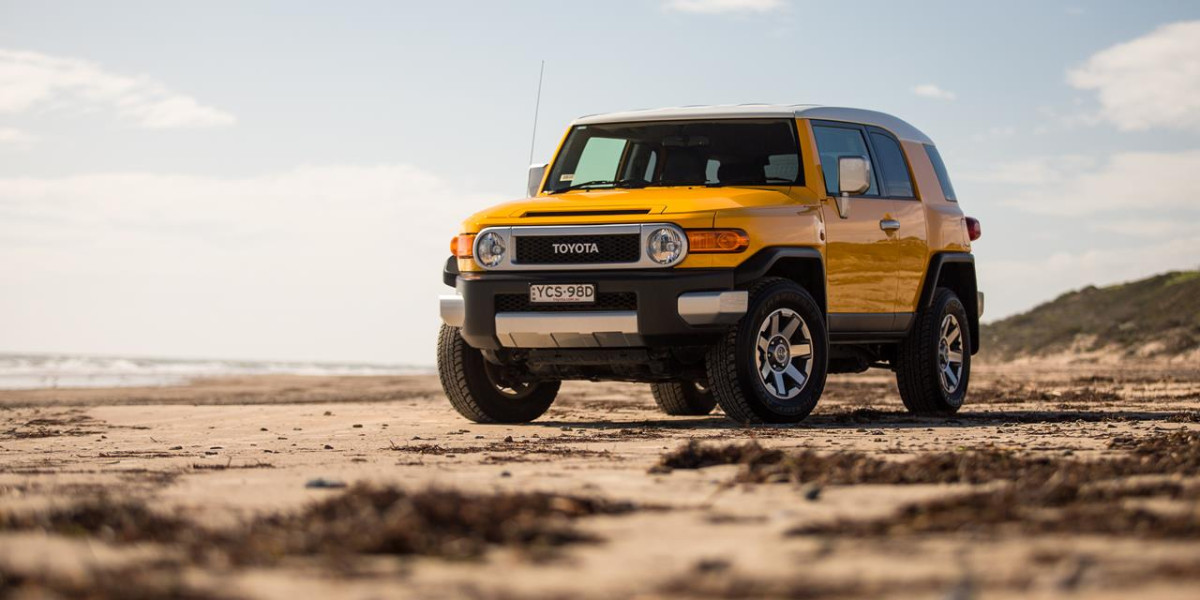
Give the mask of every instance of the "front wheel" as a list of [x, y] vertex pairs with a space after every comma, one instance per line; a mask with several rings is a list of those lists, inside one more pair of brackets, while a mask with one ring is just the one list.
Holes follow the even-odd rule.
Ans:
[[471, 347], [463, 340], [458, 328], [443, 324], [439, 332], [437, 364], [442, 387], [454, 408], [464, 417], [478, 423], [524, 423], [538, 418], [549, 408], [556, 396], [560, 386], [558, 381], [525, 382], [500, 366], [487, 361], [479, 350]]
[[728, 417], [743, 423], [789, 423], [801, 421], [814, 409], [825, 385], [828, 356], [828, 341], [824, 318], [816, 302], [806, 290], [795, 283], [785, 279], [769, 278], [757, 282], [749, 289], [750, 305], [744, 318], [708, 352], [706, 365], [710, 384], [718, 402]]
[[919, 315], [912, 329], [900, 346], [895, 364], [898, 386], [903, 403], [910, 412], [921, 414], [948, 415], [957, 412], [962, 405], [968, 389], [971, 363], [971, 333], [965, 307], [954, 292], [946, 288], [938, 288], [930, 307]]

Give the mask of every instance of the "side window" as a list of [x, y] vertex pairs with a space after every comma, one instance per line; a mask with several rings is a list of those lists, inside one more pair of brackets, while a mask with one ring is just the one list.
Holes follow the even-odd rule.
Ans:
[[578, 185], [591, 181], [605, 181], [614, 179], [621, 158], [626, 144], [626, 140], [610, 138], [594, 137], [588, 140], [582, 152], [575, 172], [570, 180], [573, 185]]
[[902, 149], [897, 141], [889, 135], [873, 131], [870, 135], [884, 189], [889, 197], [904, 198], [915, 198], [914, 191], [907, 164]]
[[764, 168], [765, 175], [768, 181], [795, 181], [800, 170], [799, 157], [797, 154], [778, 154], [768, 156], [768, 163]]
[[945, 198], [950, 201], [957, 201], [955, 193], [951, 183], [944, 163], [940, 155], [935, 146], [931, 145], [925, 145], [924, 147], [932, 165]]
[[705, 173], [706, 182], [710, 183], [719, 181], [718, 171], [719, 171], [721, 164], [718, 160], [710, 158], [706, 160]]
[[[830, 195], [837, 195], [839, 190], [838, 179], [838, 159], [842, 156], [855, 156], [870, 157], [865, 139], [860, 129], [847, 127], [814, 125], [813, 127], [827, 190]], [[872, 168], [870, 189], [863, 195], [872, 196], [879, 196], [874, 167]]]

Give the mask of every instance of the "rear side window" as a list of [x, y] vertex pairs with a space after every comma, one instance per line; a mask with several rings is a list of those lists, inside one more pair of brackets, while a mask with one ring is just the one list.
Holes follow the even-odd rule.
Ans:
[[870, 134], [885, 192], [889, 197], [900, 198], [915, 198], [907, 163], [899, 143], [889, 135], [873, 131]]
[[944, 163], [940, 155], [935, 146], [926, 144], [924, 147], [934, 170], [945, 198], [950, 201], [957, 201], [956, 195], [951, 183]]
[[[838, 170], [838, 159], [843, 156], [859, 156], [870, 159], [866, 141], [860, 129], [854, 128], [818, 125], [814, 125], [813, 129], [828, 194], [835, 196], [839, 193]], [[864, 195], [871, 196], [879, 195], [874, 167], [870, 172], [871, 182], [870, 187]]]

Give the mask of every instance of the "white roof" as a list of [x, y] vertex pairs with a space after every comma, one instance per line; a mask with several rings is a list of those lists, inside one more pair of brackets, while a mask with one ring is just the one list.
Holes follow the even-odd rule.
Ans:
[[575, 120], [571, 125], [578, 125], [673, 120], [749, 118], [806, 118], [874, 125], [889, 131], [901, 139], [924, 144], [932, 144], [931, 139], [919, 130], [903, 120], [885, 113], [862, 109], [808, 105], [741, 104], [740, 105], [693, 106], [627, 111], [585, 116]]

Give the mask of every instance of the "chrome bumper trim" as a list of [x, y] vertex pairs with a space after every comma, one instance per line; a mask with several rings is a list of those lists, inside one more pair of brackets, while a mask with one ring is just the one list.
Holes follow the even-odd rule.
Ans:
[[580, 348], [601, 347], [622, 347], [642, 345], [642, 340], [638, 332], [636, 311], [589, 311], [556, 313], [502, 312], [495, 314], [496, 335], [502, 345], [508, 347], [535, 348], [576, 347]]
[[677, 306], [678, 313], [683, 320], [691, 325], [735, 324], [746, 312], [748, 308], [748, 291], [712, 291], [710, 292], [692, 292], [681, 294], [678, 299]]
[[465, 302], [462, 296], [456, 294], [454, 295], [439, 295], [439, 301], [440, 315], [443, 322], [447, 325], [454, 327], [462, 327], [465, 320]]

